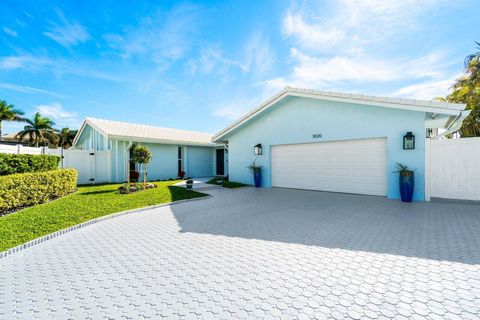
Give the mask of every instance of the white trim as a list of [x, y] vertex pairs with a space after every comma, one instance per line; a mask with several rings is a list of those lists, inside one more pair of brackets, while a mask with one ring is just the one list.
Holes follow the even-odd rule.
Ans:
[[217, 142], [224, 136], [252, 119], [282, 100], [290, 96], [308, 98], [331, 101], [343, 102], [373, 106], [407, 110], [424, 112], [428, 113], [443, 114], [454, 116], [458, 116], [465, 108], [466, 104], [458, 104], [441, 102], [394, 98], [381, 97], [332, 92], [320, 91], [287, 87], [241, 118], [213, 136], [213, 142]]
[[122, 140], [128, 140], [135, 139], [136, 142], [151, 143], [171, 144], [176, 145], [181, 145], [200, 146], [213, 147], [217, 146], [217, 144], [212, 142], [213, 143], [203, 143], [188, 141], [168, 140], [164, 139], [160, 139], [146, 138], [129, 136], [113, 135], [108, 135], [108, 138]]

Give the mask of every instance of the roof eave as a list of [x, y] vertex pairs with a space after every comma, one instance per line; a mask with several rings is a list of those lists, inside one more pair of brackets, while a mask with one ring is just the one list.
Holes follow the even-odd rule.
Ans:
[[[359, 96], [363, 99], [347, 94], [339, 94], [336, 96], [321, 95], [313, 90], [301, 90], [287, 87], [271, 98], [244, 116], [213, 136], [213, 142], [224, 141], [222, 138], [247, 122], [251, 120], [264, 111], [282, 100], [289, 96], [301, 97], [322, 100], [350, 103], [398, 109], [441, 114], [456, 116], [464, 109], [466, 105], [460, 104], [443, 103], [442, 105], [452, 106], [453, 108], [440, 107], [439, 103], [432, 101], [430, 106], [422, 106], [414, 103], [417, 100], [405, 99], [392, 99], [369, 96]], [[396, 100], [398, 102], [392, 102]]]
[[186, 141], [180, 140], [161, 139], [153, 138], [148, 138], [135, 136], [113, 135], [109, 135], [109, 139], [113, 139], [130, 141], [139, 142], [151, 143], [168, 144], [178, 145], [197, 146], [214, 147], [218, 144], [211, 142]]

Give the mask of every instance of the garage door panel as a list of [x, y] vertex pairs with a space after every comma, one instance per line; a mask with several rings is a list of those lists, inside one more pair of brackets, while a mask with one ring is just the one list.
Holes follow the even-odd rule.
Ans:
[[289, 145], [272, 146], [272, 186], [305, 189], [378, 195], [386, 195], [386, 139], [369, 139]]

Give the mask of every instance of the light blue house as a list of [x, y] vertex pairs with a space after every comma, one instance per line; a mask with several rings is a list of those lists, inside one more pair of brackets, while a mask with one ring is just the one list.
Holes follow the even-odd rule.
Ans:
[[[181, 170], [189, 177], [209, 177], [215, 175], [226, 175], [226, 166], [227, 158], [223, 146], [212, 143], [212, 135], [205, 133], [120, 122], [90, 118], [86, 118], [77, 134], [73, 144], [74, 149], [89, 151], [91, 155], [96, 156], [96, 153], [106, 155], [101, 162], [97, 161], [96, 167], [86, 177], [83, 183], [100, 181], [86, 178], [93, 176], [102, 176], [102, 182], [125, 182], [129, 175], [133, 175], [140, 170], [137, 165], [129, 160], [132, 147], [139, 144], [146, 145], [152, 151], [152, 160], [148, 167], [148, 180], [154, 180], [173, 179], [178, 177]], [[78, 168], [87, 168], [79, 171], [80, 176], [89, 168], [78, 161], [74, 166]], [[101, 165], [104, 170], [110, 170], [109, 174], [98, 172]]]
[[[397, 162], [405, 164], [415, 171], [416, 182], [414, 200], [425, 200], [425, 140], [428, 135], [435, 135], [439, 128], [444, 130], [444, 134], [457, 130], [468, 113], [465, 109], [465, 105], [439, 102], [377, 97], [299, 89], [287, 87], [251, 112], [215, 135], [213, 141], [227, 146], [229, 157], [228, 170], [231, 181], [253, 184], [253, 178], [247, 167], [255, 160], [257, 165], [262, 165], [262, 187], [281, 187], [386, 196], [395, 199], [399, 198], [398, 175], [395, 171]], [[254, 146], [261, 147], [261, 155], [254, 154]], [[412, 149], [412, 135], [415, 143]]]

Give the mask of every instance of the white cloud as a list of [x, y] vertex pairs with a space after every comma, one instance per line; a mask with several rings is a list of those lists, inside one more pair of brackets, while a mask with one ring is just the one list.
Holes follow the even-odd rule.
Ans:
[[42, 105], [38, 105], [34, 107], [44, 116], [53, 119], [57, 127], [63, 127], [78, 128], [81, 122], [77, 117], [77, 114], [73, 112], [69, 112], [65, 110], [61, 104], [57, 103], [51, 103], [53, 104]]
[[52, 96], [60, 98], [66, 97], [57, 93], [42, 89], [26, 86], [19, 85], [10, 83], [8, 83], [2, 82], [4, 83], [0, 83], [0, 88], [19, 92], [28, 93], [38, 93]]
[[305, 22], [302, 15], [288, 12], [284, 20], [284, 32], [287, 37], [291, 36], [296, 37], [298, 44], [303, 47], [318, 50], [326, 46], [330, 47], [333, 44], [340, 42], [345, 36], [345, 31], [334, 26], [332, 27], [325, 27], [320, 24], [309, 24]]
[[88, 78], [92, 78], [116, 82], [131, 82], [130, 78], [102, 72], [88, 64], [78, 62], [72, 63], [66, 60], [57, 59], [53, 60], [47, 57], [40, 57], [29, 55], [21, 55], [15, 56], [0, 57], [0, 70], [12, 70], [21, 69], [29, 71], [46, 71], [50, 72], [56, 76], [60, 76], [64, 74], [70, 74]]
[[[285, 75], [276, 77], [262, 82], [265, 88], [279, 90], [286, 85], [316, 88], [326, 90], [343, 90], [346, 86], [350, 92], [352, 86], [399, 81], [421, 81], [439, 84], [450, 73], [449, 69], [454, 62], [447, 57], [448, 52], [440, 48], [430, 48], [427, 52], [415, 55], [397, 53], [392, 56], [392, 49], [399, 45], [391, 39], [397, 41], [413, 30], [416, 33], [421, 27], [422, 15], [438, 8], [440, 4], [453, 5], [445, 0], [386, 0], [382, 1], [372, 0], [339, 0], [326, 2], [321, 8], [317, 5], [303, 2], [298, 9], [293, 7], [286, 12], [283, 21], [283, 35], [294, 44], [290, 52], [291, 71]], [[387, 43], [388, 50], [384, 50]]]
[[288, 78], [278, 77], [265, 81], [266, 86], [274, 86], [278, 88], [288, 85], [303, 87], [324, 88], [352, 82], [356, 82], [362, 84], [380, 82], [385, 82], [408, 79], [437, 79], [445, 76], [445, 70], [450, 62], [445, 60], [445, 54], [439, 51], [432, 53], [413, 59], [395, 59], [375, 58], [365, 55], [359, 55], [354, 57], [346, 56], [335, 56], [327, 58], [322, 58], [311, 56], [301, 52], [297, 49], [291, 49], [291, 56], [295, 63], [292, 73]]
[[91, 38], [86, 28], [80, 24], [76, 22], [69, 22], [64, 16], [62, 12], [59, 12], [61, 23], [56, 23], [51, 27], [49, 31], [42, 33], [46, 36], [50, 38], [63, 46], [67, 48], [85, 42]]
[[36, 70], [43, 67], [47, 65], [52, 65], [53, 63], [52, 61], [46, 58], [42, 57], [36, 57], [28, 55], [20, 55], [16, 56], [12, 56], [0, 57], [0, 69], [7, 70], [23, 69]]
[[327, 2], [319, 11], [319, 6], [305, 4], [298, 10], [292, 9], [287, 12], [283, 20], [283, 33], [288, 38], [293, 38], [296, 44], [304, 49], [321, 52], [335, 52], [339, 49], [346, 52], [362, 50], [365, 45], [392, 39], [393, 35], [402, 35], [408, 30], [414, 30], [418, 25], [418, 17], [429, 10], [447, 2], [446, 0], [385, 0], [381, 1], [375, 0], [339, 0]]
[[168, 68], [170, 63], [185, 56], [190, 47], [192, 42], [195, 40], [193, 36], [197, 29], [196, 22], [200, 9], [199, 7], [191, 4], [182, 4], [176, 6], [167, 14], [161, 11], [158, 11], [150, 16], [143, 18], [137, 26], [126, 28], [124, 34], [107, 34], [103, 37], [111, 47], [119, 51], [120, 55], [125, 59], [134, 58], [146, 58], [159, 65], [160, 69]]
[[275, 56], [269, 44], [269, 42], [262, 33], [257, 31], [252, 34], [250, 38], [247, 42], [245, 46], [245, 61], [242, 65], [245, 72], [252, 72], [255, 74], [263, 74], [267, 72], [271, 69], [275, 62]]
[[22, 57], [19, 57], [12, 56], [8, 57], [4, 57], [0, 59], [0, 69], [7, 69], [5, 70], [12, 69], [17, 69], [23, 67], [24, 63]]
[[231, 121], [239, 118], [244, 115], [255, 107], [260, 101], [257, 99], [240, 99], [238, 100], [231, 100], [227, 103], [216, 107], [212, 113], [214, 117], [224, 118]]
[[222, 73], [227, 72], [229, 66], [235, 66], [243, 70], [244, 66], [240, 62], [236, 61], [226, 58], [223, 51], [216, 45], [208, 45], [201, 49], [199, 57], [196, 59], [190, 59], [187, 64], [188, 67], [193, 74], [200, 72], [207, 74], [211, 74], [215, 71]]
[[5, 33], [11, 36], [16, 37], [18, 36], [18, 33], [14, 30], [7, 27], [4, 27], [3, 29], [4, 33]]
[[392, 95], [395, 96], [424, 100], [431, 100], [438, 97], [444, 97], [448, 95], [451, 91], [451, 89], [457, 77], [453, 77], [444, 80], [432, 81], [428, 81], [406, 86], [393, 93]]

